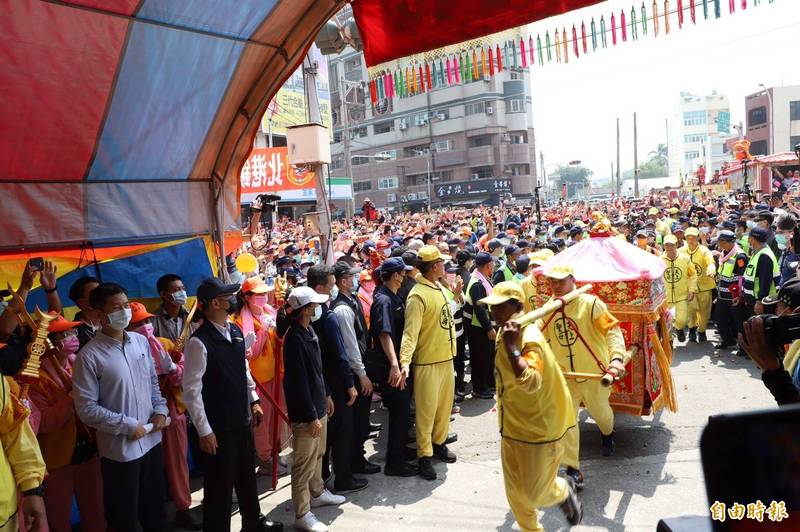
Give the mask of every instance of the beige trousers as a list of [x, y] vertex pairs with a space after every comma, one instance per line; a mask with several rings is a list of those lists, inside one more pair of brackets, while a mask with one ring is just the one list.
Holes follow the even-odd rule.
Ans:
[[324, 491], [324, 484], [322, 478], [322, 460], [326, 449], [327, 415], [320, 420], [322, 427], [320, 436], [315, 438], [311, 435], [313, 423], [292, 423], [293, 441], [293, 446], [291, 476], [291, 495], [296, 517], [299, 518], [309, 512], [311, 498], [319, 496]]

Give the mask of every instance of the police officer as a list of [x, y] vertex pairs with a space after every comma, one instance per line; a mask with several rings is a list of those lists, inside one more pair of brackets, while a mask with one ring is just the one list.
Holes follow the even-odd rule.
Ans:
[[485, 252], [480, 252], [476, 257], [475, 262], [476, 268], [472, 273], [465, 292], [465, 304], [462, 314], [462, 319], [467, 320], [466, 328], [470, 351], [470, 359], [473, 396], [482, 399], [493, 399], [494, 345], [496, 334], [487, 308], [477, 305], [478, 301], [491, 294], [492, 284], [493, 259], [491, 255]]
[[752, 251], [752, 255], [745, 269], [743, 287], [745, 310], [745, 319], [755, 313], [760, 314], [762, 310], [760, 301], [766, 296], [775, 296], [777, 292], [776, 286], [780, 275], [777, 261], [771, 249], [767, 244], [770, 233], [762, 227], [754, 227], [749, 234], [749, 245]]
[[[720, 338], [720, 343], [714, 345], [715, 349], [723, 349], [735, 347], [739, 324], [744, 320], [739, 320], [742, 306], [734, 304], [734, 300], [739, 301], [738, 286], [739, 279], [744, 273], [748, 261], [747, 256], [736, 242], [736, 234], [729, 230], [723, 230], [718, 234], [717, 247], [720, 253], [719, 260], [717, 289], [718, 295], [716, 306], [716, 321]], [[733, 285], [738, 289], [730, 290]]]

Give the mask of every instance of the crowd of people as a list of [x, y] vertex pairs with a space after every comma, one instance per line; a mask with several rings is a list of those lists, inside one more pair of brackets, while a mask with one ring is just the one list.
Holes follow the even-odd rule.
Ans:
[[[708, 325], [713, 322], [720, 336], [715, 348], [749, 353], [764, 370], [765, 382], [782, 402], [792, 402], [792, 382], [800, 386], [800, 344], [775, 357], [765, 346], [761, 313], [787, 314], [800, 307], [798, 197], [780, 192], [756, 200], [732, 193], [719, 197], [691, 191], [663, 191], [639, 200], [558, 203], [538, 211], [530, 206], [483, 207], [391, 215], [370, 207], [365, 216], [333, 223], [333, 260], [322, 260], [320, 238], [298, 221], [284, 218], [227, 258], [227, 279], [211, 278], [187, 288], [178, 272], [164, 273], [155, 284], [161, 302], [151, 313], [142, 302], [130, 301], [125, 286], [85, 276], [69, 287], [69, 298], [79, 311], [71, 321], [64, 317], [53, 264], [26, 267], [17, 293], [24, 302], [37, 276], [55, 318], [48, 324], [47, 351], [36, 382], [4, 378], [0, 431], [4, 452], [0, 465], [3, 486], [17, 486], [0, 494], [0, 530], [71, 530], [71, 501], [77, 499], [82, 531], [167, 530], [167, 496], [175, 507], [175, 528], [229, 531], [234, 493], [245, 531], [282, 530], [283, 524], [267, 519], [260, 511], [256, 475], [289, 475], [296, 530], [325, 531], [329, 527], [314, 516], [314, 508], [345, 503], [345, 495], [368, 488], [370, 474], [437, 480], [437, 462], [453, 464], [458, 457], [449, 446], [459, 438], [450, 425], [465, 400], [497, 402], [506, 495], [522, 530], [542, 530], [536, 509], [559, 504], [569, 524], [581, 522], [582, 507], [577, 494], [586, 484], [579, 462], [578, 409], [582, 403], [599, 426], [603, 456], [614, 453], [614, 417], [605, 383], [564, 378], [568, 374], [602, 370], [613, 379], [623, 375], [630, 357], [615, 317], [597, 296], [575, 293], [575, 273], [568, 265], [546, 271], [553, 301], [562, 301], [562, 311], [529, 323], [521, 318], [536, 307], [538, 268], [565, 249], [591, 237], [593, 223], [603, 218], [614, 236], [664, 259], [664, 294], [672, 309], [675, 344], [708, 342]], [[0, 307], [0, 359], [4, 376], [19, 375], [35, 332], [18, 323], [19, 301]], [[367, 453], [366, 442], [384, 428], [370, 418], [377, 400], [388, 411], [383, 466]], [[191, 510], [189, 448], [203, 474], [202, 516]], [[236, 254], [250, 253], [257, 259], [250, 271], [238, 271]], [[576, 333], [581, 342], [560, 340]]]

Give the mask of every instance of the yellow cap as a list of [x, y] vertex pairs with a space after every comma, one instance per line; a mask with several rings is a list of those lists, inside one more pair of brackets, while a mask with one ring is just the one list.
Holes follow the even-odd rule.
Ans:
[[664, 236], [663, 242], [665, 245], [668, 244], [677, 244], [677, 238], [673, 235], [669, 235], [665, 237]]
[[525, 296], [523, 291], [519, 284], [515, 281], [504, 281], [493, 287], [491, 295], [479, 300], [479, 304], [487, 305], [489, 306], [502, 304], [509, 300], [513, 299], [521, 303], [524, 302]]
[[564, 279], [570, 276], [574, 276], [574, 269], [569, 265], [556, 265], [549, 270], [545, 273], [546, 277], [557, 279]]
[[669, 209], [670, 214], [675, 214], [679, 213], [679, 209], [677, 207], [673, 207]]
[[659, 210], [655, 207], [651, 207], [648, 212], [648, 215], [657, 215], [659, 212]]
[[685, 230], [685, 236], [688, 237], [690, 236], [699, 237], [699, 232], [698, 228], [694, 227], [690, 227]]
[[541, 265], [545, 263], [550, 257], [545, 255], [541, 250], [528, 254], [530, 265]]
[[447, 261], [450, 260], [450, 256], [442, 254], [438, 248], [438, 247], [430, 245], [423, 245], [417, 253], [417, 260], [421, 262], [433, 262], [439, 260]]

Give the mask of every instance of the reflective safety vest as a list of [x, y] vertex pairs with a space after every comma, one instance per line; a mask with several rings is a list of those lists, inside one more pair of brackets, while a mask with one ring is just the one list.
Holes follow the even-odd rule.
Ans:
[[771, 249], [766, 244], [750, 258], [744, 274], [743, 293], [754, 300], [760, 292], [759, 280], [756, 274], [758, 262], [762, 255], [766, 255], [772, 260], [773, 278], [768, 295], [773, 297], [777, 292], [776, 288], [780, 275], [778, 264]]
[[741, 258], [745, 260], [744, 253], [740, 253], [736, 254], [732, 254], [725, 262], [720, 264], [718, 268], [718, 299], [731, 301], [733, 298], [730, 293], [730, 286], [738, 283], [739, 276], [734, 273], [735, 272], [737, 260]]
[[750, 248], [749, 243], [748, 236], [749, 235], [745, 234], [741, 236], [737, 242], [739, 246], [744, 252], [745, 254], [749, 255], [750, 253]]
[[[470, 324], [477, 327], [482, 327], [474, 310], [474, 308], [477, 303], [472, 301], [470, 293], [472, 286], [476, 283], [481, 283], [481, 281], [475, 277], [471, 276], [464, 294], [465, 304], [464, 304], [462, 313], [463, 317], [470, 320]], [[491, 295], [490, 292], [487, 296]]]

